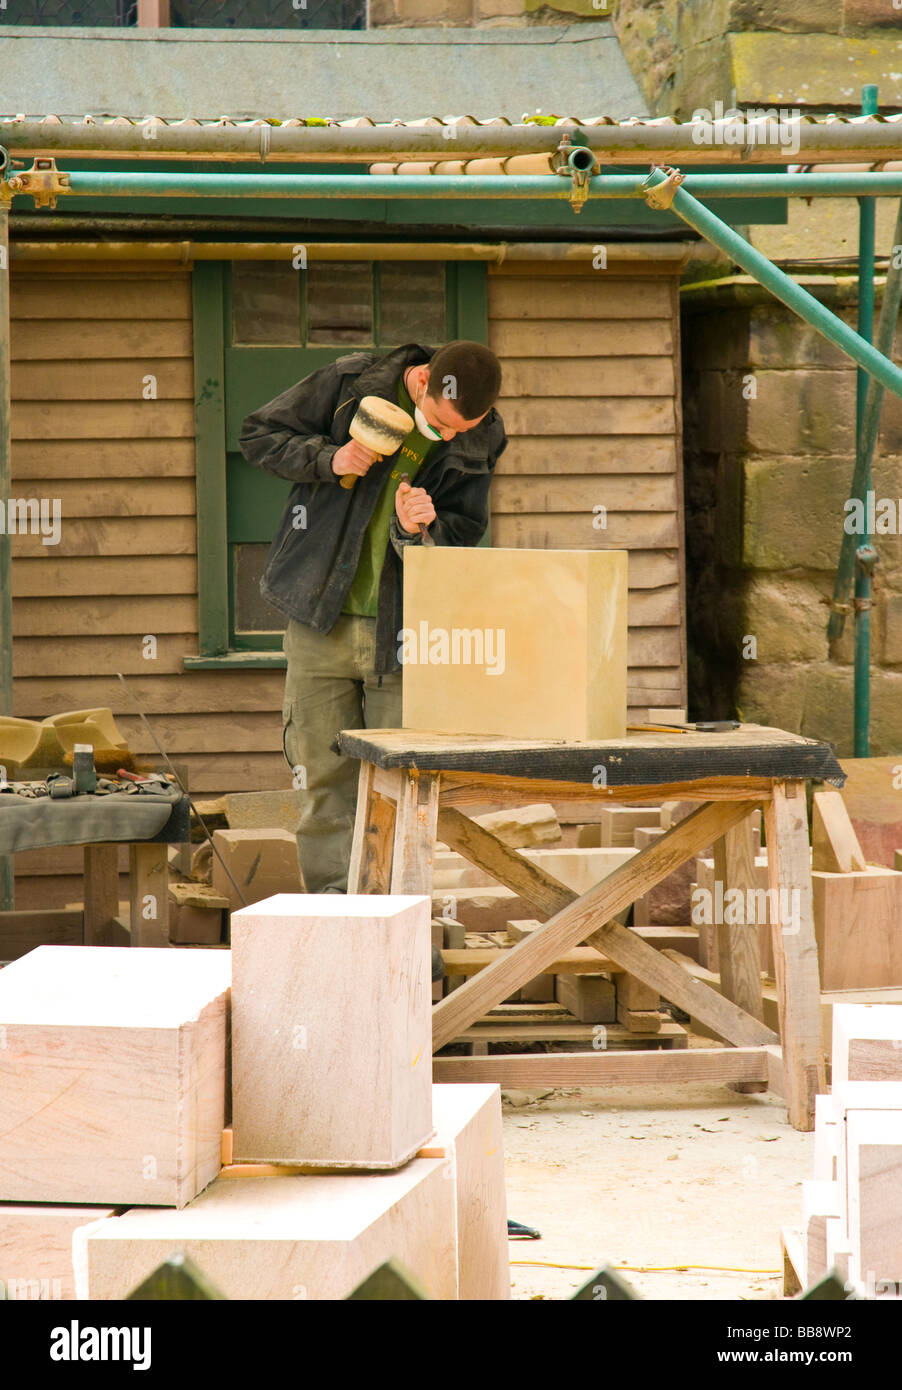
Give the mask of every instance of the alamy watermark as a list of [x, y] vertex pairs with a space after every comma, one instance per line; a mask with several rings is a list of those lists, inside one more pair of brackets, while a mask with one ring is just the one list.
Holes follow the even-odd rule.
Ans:
[[399, 644], [397, 654], [400, 665], [482, 665], [486, 667], [485, 675], [502, 675], [505, 668], [505, 630], [501, 628], [456, 628], [430, 627], [428, 620], [421, 620], [417, 628], [402, 628], [398, 634]]
[[61, 498], [10, 498], [0, 500], [0, 533], [9, 535], [24, 534], [41, 535], [43, 545], [59, 545], [61, 534]]
[[744, 111], [736, 108], [724, 109], [723, 102], [716, 100], [713, 112], [707, 108], [699, 108], [692, 112], [691, 120], [693, 124], [692, 139], [694, 144], [713, 146], [717, 145], [751, 147], [757, 145], [774, 146], [784, 152], [796, 154], [800, 148], [801, 112], [800, 108], [748, 108]]
[[760, 925], [781, 923], [784, 934], [795, 935], [800, 931], [801, 911], [801, 890], [797, 888], [788, 889], [726, 888], [722, 880], [716, 880], [713, 892], [705, 887], [694, 887], [691, 896], [691, 924], [696, 925]]

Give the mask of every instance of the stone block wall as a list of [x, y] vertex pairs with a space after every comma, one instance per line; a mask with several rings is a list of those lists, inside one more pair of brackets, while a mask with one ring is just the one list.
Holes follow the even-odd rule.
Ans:
[[[854, 462], [855, 368], [837, 348], [742, 276], [718, 285], [684, 292], [683, 352], [690, 708], [696, 716], [741, 717], [832, 741], [841, 753], [851, 753], [853, 722], [853, 619], [848, 617], [842, 639], [828, 645], [826, 627]], [[877, 755], [902, 749], [902, 403], [887, 391], [873, 473], [876, 498], [892, 499], [896, 525], [873, 540], [880, 557], [872, 596], [871, 753]], [[854, 326], [854, 281], [820, 276], [805, 286]], [[902, 333], [893, 348], [896, 361], [902, 351]]]

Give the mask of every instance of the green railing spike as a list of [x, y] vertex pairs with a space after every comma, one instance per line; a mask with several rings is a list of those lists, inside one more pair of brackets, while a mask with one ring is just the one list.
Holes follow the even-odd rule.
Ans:
[[207, 1279], [190, 1258], [181, 1253], [175, 1253], [166, 1260], [126, 1297], [130, 1301], [149, 1301], [156, 1300], [179, 1301], [193, 1301], [226, 1300], [226, 1296]]
[[419, 1279], [398, 1260], [392, 1257], [376, 1269], [347, 1296], [347, 1301], [425, 1301], [431, 1299], [431, 1295]]

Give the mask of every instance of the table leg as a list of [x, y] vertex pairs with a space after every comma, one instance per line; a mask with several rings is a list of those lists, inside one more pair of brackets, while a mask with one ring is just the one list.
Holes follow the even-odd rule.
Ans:
[[425, 894], [431, 896], [439, 796], [440, 774], [413, 771], [405, 769], [400, 775], [396, 817], [390, 893], [397, 894]]
[[375, 766], [363, 760], [360, 765], [357, 807], [349, 870], [348, 893], [388, 894], [390, 890], [393, 840], [395, 828], [395, 805], [374, 789]]
[[168, 847], [165, 843], [139, 842], [129, 844], [131, 945], [141, 947], [169, 947]]
[[804, 782], [774, 783], [772, 800], [765, 805], [765, 814], [774, 964], [784, 1067], [785, 1097], [792, 1126], [808, 1132], [814, 1128], [814, 1096], [827, 1090], [821, 1034], [819, 972], [813, 917], [806, 802]]
[[85, 945], [110, 946], [114, 944], [113, 919], [118, 916], [119, 907], [118, 856], [119, 845], [115, 843], [85, 844], [83, 848], [84, 939]]

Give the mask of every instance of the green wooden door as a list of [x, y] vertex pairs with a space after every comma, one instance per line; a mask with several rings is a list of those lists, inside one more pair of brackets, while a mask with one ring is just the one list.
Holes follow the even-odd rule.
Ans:
[[458, 337], [487, 341], [485, 267], [483, 263], [319, 261], [299, 270], [280, 261], [205, 263], [195, 269], [195, 350], [197, 383], [198, 531], [201, 661], [189, 664], [215, 664], [228, 653], [247, 653], [248, 665], [281, 650], [282, 616], [259, 595], [259, 578], [291, 485], [246, 463], [238, 444], [243, 418], [316, 369], [355, 349], [387, 350], [405, 341], [437, 344]]

